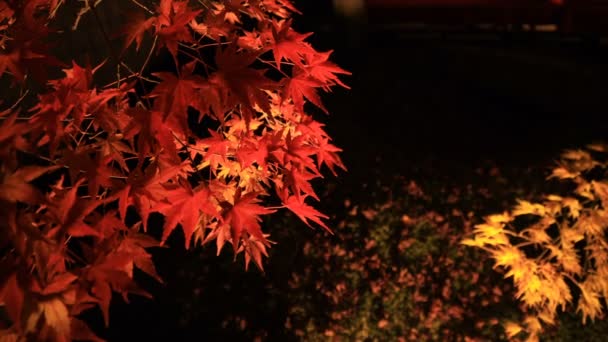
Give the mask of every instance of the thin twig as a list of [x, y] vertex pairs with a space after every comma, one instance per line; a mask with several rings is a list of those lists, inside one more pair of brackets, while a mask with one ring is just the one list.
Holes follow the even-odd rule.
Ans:
[[84, 7], [78, 12], [76, 19], [72, 27], [72, 30], [75, 31], [81, 19], [87, 12], [101, 3], [102, 0], [96, 0], [92, 7], [90, 4], [90, 0], [80, 0], [85, 3]]
[[260, 58], [258, 58], [258, 61], [263, 62], [261, 63], [267, 64], [271, 66], [276, 70], [281, 73], [284, 77], [291, 78], [290, 76], [280, 69], [276, 67], [276, 64], [268, 61], [263, 60]]
[[[126, 68], [129, 72], [134, 73], [126, 64], [122, 63], [119, 57], [115, 52], [113, 48], [110, 40], [97, 11], [95, 7], [90, 6], [90, 0], [85, 0], [89, 6], [97, 24], [98, 25], [108, 49], [109, 49], [110, 55], [115, 61], [116, 63], [121, 65]], [[135, 95], [139, 101], [141, 101], [141, 97], [135, 91]], [[142, 84], [140, 80], [140, 84]], [[148, 103], [149, 106], [149, 100]]]
[[148, 8], [147, 7], [136, 0], [131, 0], [131, 2], [132, 2], [141, 8], [147, 11], [149, 14], [153, 15], [157, 14], [156, 13]]
[[138, 77], [142, 77], [140, 76], [143, 75], [143, 72], [150, 60], [153, 52], [155, 49], [158, 38], [158, 36], [155, 36], [152, 45], [148, 54], [138, 73]]
[[13, 111], [22, 101], [29, 93], [29, 89], [27, 89], [23, 95], [9, 108], [9, 111]]

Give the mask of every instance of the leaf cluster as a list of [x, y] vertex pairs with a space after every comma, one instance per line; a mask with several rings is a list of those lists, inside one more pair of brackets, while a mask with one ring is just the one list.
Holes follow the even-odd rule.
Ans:
[[[261, 226], [261, 217], [286, 208], [310, 226], [312, 222], [326, 229], [325, 216], [308, 203], [309, 199], [319, 200], [310, 181], [322, 177], [321, 169], [326, 166], [332, 173], [345, 168], [324, 127], [304, 107], [308, 101], [327, 113], [317, 92], [344, 85], [337, 76], [349, 73], [329, 61], [331, 52], [318, 52], [305, 39], [310, 35], [297, 33], [291, 26], [291, 15], [298, 10], [287, 0], [207, 1], [125, 1], [134, 9], [127, 24], [108, 28], [102, 19], [105, 1], [84, 1], [71, 24], [66, 27], [63, 9], [74, 9], [75, 3], [61, 0], [1, 0], [0, 5], [0, 76], [11, 82], [10, 95], [0, 118], [0, 301], [8, 316], [2, 323], [3, 336], [41, 340], [98, 339], [77, 316], [91, 308], [100, 308], [107, 326], [112, 293], [149, 295], [133, 281], [134, 267], [159, 280], [147, 248], [162, 246], [179, 226], [184, 235], [185, 247], [215, 241], [219, 253], [227, 242], [237, 254], [244, 254], [246, 268], [252, 260], [260, 270], [271, 242]], [[71, 30], [86, 30], [85, 22], [94, 23], [101, 34], [110, 54], [103, 60], [85, 63], [60, 61], [49, 47], [53, 41], [59, 41]], [[174, 71], [146, 73], [152, 56], [162, 52], [171, 55]], [[160, 242], [146, 234], [151, 214], [161, 214], [164, 220]], [[141, 53], [139, 65], [128, 65], [123, 57], [128, 53]], [[111, 83], [98, 83], [102, 72], [115, 71], [116, 77]], [[152, 42], [149, 51], [140, 51], [146, 40]], [[77, 45], [70, 52], [74, 60], [79, 59]], [[116, 41], [124, 42], [120, 51], [113, 49]]]
[[517, 290], [516, 296], [529, 309], [529, 314], [522, 323], [510, 322], [505, 326], [510, 337], [524, 337], [530, 341], [536, 341], [543, 328], [543, 324], [555, 325], [557, 313], [575, 308], [581, 315], [583, 324], [589, 319], [593, 320], [604, 317], [608, 292], [608, 261], [606, 231], [608, 224], [608, 182], [606, 176], [607, 167], [606, 158], [607, 146], [603, 144], [592, 144], [583, 149], [565, 151], [548, 178], [557, 180], [565, 185], [563, 193], [548, 195], [538, 201], [519, 200], [515, 206], [503, 213], [486, 216], [483, 223], [476, 225], [472, 237], [462, 240], [463, 244], [484, 249], [493, 258], [495, 267], [506, 270], [505, 278], [511, 278]]

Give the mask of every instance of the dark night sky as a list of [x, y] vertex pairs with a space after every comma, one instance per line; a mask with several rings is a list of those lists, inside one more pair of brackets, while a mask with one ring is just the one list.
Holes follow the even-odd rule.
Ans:
[[374, 158], [374, 154], [387, 154], [383, 159], [399, 162], [428, 157], [474, 161], [489, 158], [510, 163], [525, 164], [536, 159], [556, 156], [562, 148], [575, 147], [605, 137], [608, 127], [608, 106], [606, 102], [608, 71], [608, 47], [583, 43], [570, 36], [563, 40], [556, 34], [524, 35], [508, 40], [496, 34], [453, 33], [440, 37], [440, 31], [431, 28], [423, 34], [399, 30], [384, 29], [385, 24], [377, 19], [370, 20], [351, 36], [347, 34], [349, 26], [331, 15], [331, 6], [315, 7], [313, 2], [300, 7], [306, 14], [295, 19], [302, 30], [316, 32], [311, 38], [314, 45], [321, 50], [334, 49], [334, 60], [354, 74], [346, 79], [352, 90], [337, 90], [325, 97], [332, 115], [325, 120], [337, 144], [344, 147], [346, 162], [362, 164], [361, 157]]

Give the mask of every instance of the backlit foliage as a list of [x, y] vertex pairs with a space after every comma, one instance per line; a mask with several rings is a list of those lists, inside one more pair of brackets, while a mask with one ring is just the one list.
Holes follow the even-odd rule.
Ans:
[[[134, 267], [158, 279], [148, 248], [165, 244], [176, 228], [181, 227], [186, 248], [215, 241], [218, 253], [227, 242], [236, 254], [243, 253], [246, 267], [253, 261], [261, 270], [271, 242], [259, 223], [262, 216], [287, 208], [307, 224], [329, 229], [322, 219], [328, 218], [310, 205], [310, 199], [319, 200], [310, 182], [322, 176], [321, 169], [326, 167], [334, 174], [344, 167], [323, 125], [312, 117], [307, 101], [327, 114], [318, 93], [342, 84], [337, 75], [349, 73], [329, 61], [331, 52], [318, 52], [305, 40], [309, 35], [292, 30], [290, 16], [298, 11], [289, 0], [201, 1], [128, 1], [0, 0], [0, 75], [5, 85], [0, 121], [0, 303], [7, 314], [1, 322], [0, 338], [42, 340], [97, 339], [77, 316], [91, 308], [100, 308], [107, 326], [112, 293], [148, 295], [133, 282]], [[103, 56], [82, 56], [79, 45], [71, 45], [67, 36], [74, 30], [101, 34], [99, 40], [89, 39], [88, 45], [102, 45]], [[164, 216], [160, 242], [145, 234], [151, 214]], [[169, 70], [148, 73], [148, 64], [159, 54], [167, 55], [172, 64]], [[128, 13], [125, 21], [101, 20], [112, 16], [104, 11], [118, 5], [119, 13]], [[54, 46], [69, 46], [69, 60], [61, 60]], [[137, 55], [137, 64], [125, 61], [125, 55]]]
[[505, 278], [511, 278], [517, 290], [515, 295], [531, 312], [522, 322], [509, 322], [504, 326], [511, 337], [523, 337], [531, 341], [537, 340], [544, 324], [553, 325], [559, 312], [574, 309], [581, 315], [582, 322], [604, 318], [608, 293], [608, 247], [605, 230], [608, 225], [608, 185], [606, 155], [608, 148], [602, 144], [593, 144], [584, 149], [565, 151], [549, 177], [558, 179], [565, 187], [563, 193], [545, 196], [541, 201], [520, 200], [513, 208], [502, 213], [486, 216], [484, 222], [475, 226], [473, 237], [462, 241], [466, 245], [478, 247], [488, 252], [494, 260], [495, 267], [506, 270]]

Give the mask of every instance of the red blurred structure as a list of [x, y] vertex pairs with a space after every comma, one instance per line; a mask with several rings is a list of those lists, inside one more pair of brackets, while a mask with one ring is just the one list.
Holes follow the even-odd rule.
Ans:
[[608, 33], [608, 0], [365, 0], [367, 16], [371, 20], [407, 22], [442, 25], [472, 25], [487, 24], [512, 27], [509, 25], [554, 25], [555, 30], [564, 33]]

